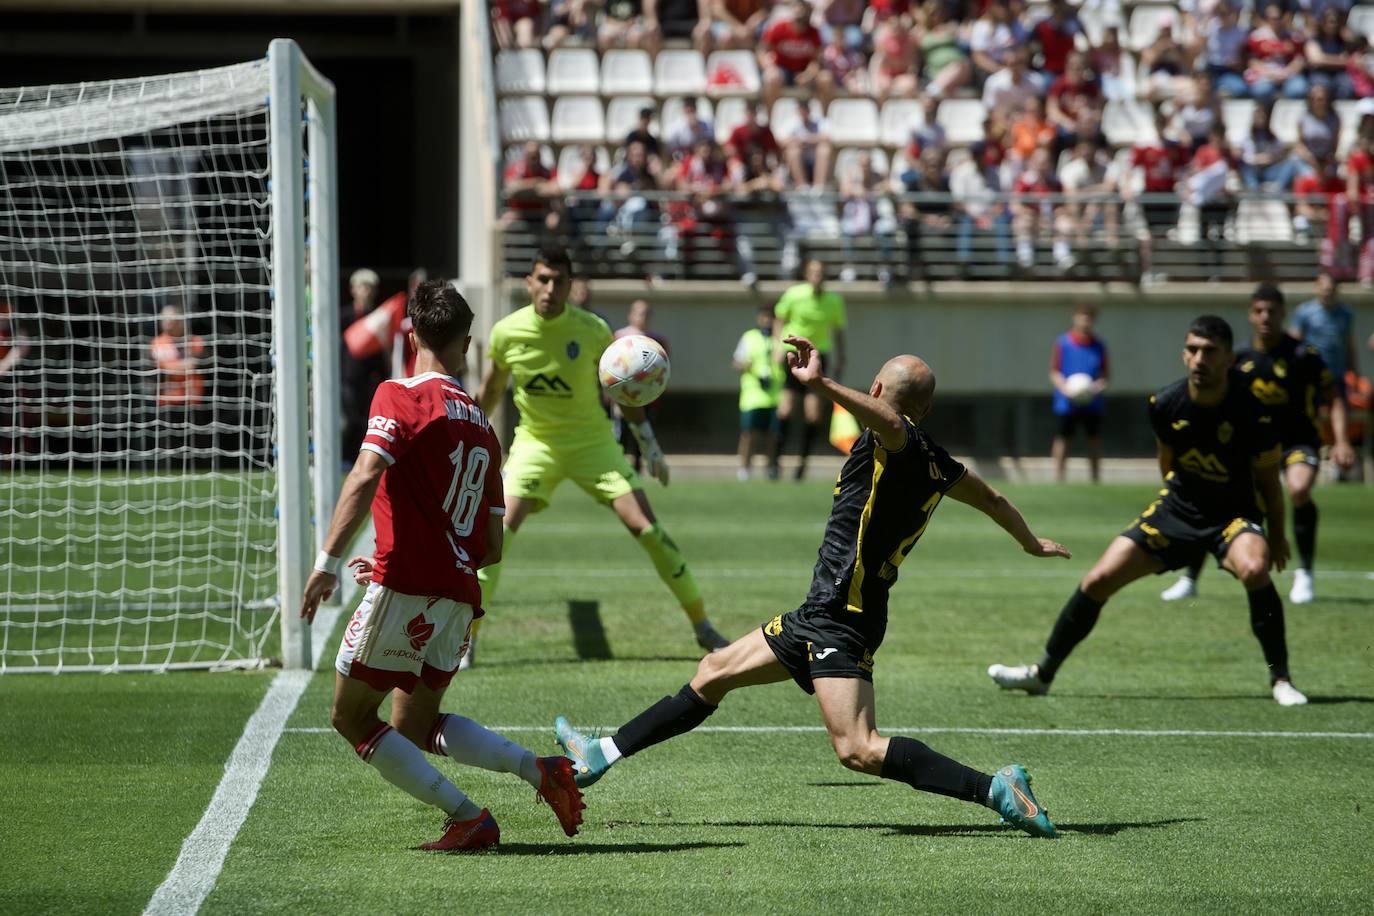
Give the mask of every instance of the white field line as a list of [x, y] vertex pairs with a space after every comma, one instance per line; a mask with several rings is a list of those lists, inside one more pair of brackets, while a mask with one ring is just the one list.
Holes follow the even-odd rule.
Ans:
[[[225, 772], [199, 823], [184, 842], [174, 866], [148, 902], [144, 916], [195, 914], [215, 885], [228, 852], [255, 801], [284, 727], [314, 673], [310, 671], [281, 671], [273, 679], [261, 704], [249, 719], [226, 764]], [[312, 653], [317, 669], [342, 608], [350, 604], [360, 588], [348, 576], [341, 584], [341, 603], [325, 606], [318, 612], [312, 628]], [[369, 537], [372, 531], [370, 522], [358, 539]], [[282, 612], [295, 613], [294, 605], [287, 603]]]
[[[1234, 730], [1043, 728], [949, 727], [932, 727], [884, 727], [883, 731], [890, 734], [957, 734], [1003, 736], [1138, 737], [1217, 738], [1342, 739], [1374, 740], [1374, 732], [1295, 731], [1283, 730]], [[694, 729], [692, 733], [755, 734], [786, 733], [826, 733], [824, 726], [775, 726], [704, 726]], [[491, 730], [500, 733], [533, 733], [554, 731], [551, 724], [539, 726], [490, 726]], [[312, 734], [333, 733], [333, 729], [318, 727], [296, 727], [284, 729], [289, 733]], [[613, 734], [618, 726], [595, 727], [603, 734]]]

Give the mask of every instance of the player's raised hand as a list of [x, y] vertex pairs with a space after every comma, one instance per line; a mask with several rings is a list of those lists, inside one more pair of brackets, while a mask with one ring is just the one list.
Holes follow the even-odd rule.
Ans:
[[371, 583], [375, 562], [373, 557], [359, 555], [352, 558], [346, 564], [351, 571], [355, 582], [359, 585], [365, 586]]
[[1037, 538], [1036, 546], [1024, 548], [1026, 553], [1039, 558], [1051, 558], [1058, 557], [1067, 559], [1071, 558], [1071, 553], [1066, 547], [1047, 538]]
[[784, 342], [796, 348], [795, 352], [787, 352], [787, 365], [793, 377], [803, 384], [807, 384], [820, 378], [821, 374], [821, 366], [820, 355], [811, 341], [802, 337], [791, 336], [784, 338]]
[[308, 623], [313, 623], [319, 604], [333, 593], [338, 580], [332, 573], [313, 571], [307, 582], [304, 596], [300, 611], [300, 617], [306, 619]]

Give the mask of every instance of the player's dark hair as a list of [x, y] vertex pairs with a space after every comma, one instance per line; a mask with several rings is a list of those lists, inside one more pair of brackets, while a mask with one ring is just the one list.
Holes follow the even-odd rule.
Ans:
[[1271, 283], [1261, 283], [1255, 289], [1251, 297], [1251, 302], [1270, 302], [1275, 303], [1281, 307], [1286, 305], [1284, 294], [1277, 286]]
[[1233, 349], [1234, 338], [1231, 326], [1223, 318], [1213, 315], [1204, 315], [1195, 319], [1189, 327], [1188, 334], [1206, 339], [1225, 346], [1227, 350]]
[[566, 250], [561, 248], [547, 247], [541, 249], [536, 253], [532, 266], [532, 272], [541, 264], [547, 267], [557, 269], [563, 272], [566, 276], [571, 277], [573, 273], [571, 260]]
[[413, 331], [426, 348], [437, 353], [459, 338], [469, 335], [474, 317], [472, 310], [462, 295], [445, 280], [437, 279], [418, 283], [407, 307]]

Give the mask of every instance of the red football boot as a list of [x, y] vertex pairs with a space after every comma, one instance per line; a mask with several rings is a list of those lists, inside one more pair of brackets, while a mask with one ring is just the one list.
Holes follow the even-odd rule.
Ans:
[[445, 833], [438, 840], [419, 846], [420, 850], [447, 852], [479, 851], [496, 845], [500, 838], [500, 828], [487, 809], [483, 809], [478, 817], [464, 821], [457, 821], [450, 817], [445, 823]]
[[585, 808], [580, 790], [576, 785], [572, 761], [563, 756], [539, 757], [536, 762], [542, 776], [541, 783], [537, 791], [539, 799], [550, 805], [566, 835], [570, 837], [575, 836], [582, 821], [582, 812]]

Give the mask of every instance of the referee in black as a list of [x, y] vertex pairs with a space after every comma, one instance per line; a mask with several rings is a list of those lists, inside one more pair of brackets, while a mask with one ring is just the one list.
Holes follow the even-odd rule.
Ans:
[[915, 356], [898, 356], [883, 365], [867, 394], [843, 386], [822, 374], [820, 356], [809, 339], [788, 337], [797, 352], [787, 355], [792, 376], [810, 391], [842, 406], [865, 427], [840, 473], [810, 592], [799, 609], [780, 615], [725, 648], [703, 658], [693, 679], [674, 696], [666, 696], [607, 737], [598, 739], [579, 734], [561, 716], [556, 723], [557, 738], [576, 765], [578, 785], [590, 785], [620, 759], [695, 728], [713, 713], [726, 694], [738, 688], [791, 679], [816, 697], [835, 752], [847, 768], [908, 783], [918, 789], [986, 805], [1032, 835], [1054, 837], [1054, 827], [1032, 795], [1024, 768], [1012, 763], [990, 775], [971, 769], [910, 738], [881, 736], [876, 729], [872, 671], [887, 626], [888, 595], [903, 562], [925, 530], [943, 496], [948, 495], [987, 514], [1034, 557], [1069, 557], [1065, 547], [1033, 534], [1016, 508], [940, 447], [918, 424], [929, 412], [936, 382], [930, 368]]
[[1060, 612], [1039, 665], [992, 665], [987, 672], [1001, 687], [1045, 694], [1065, 659], [1092, 630], [1106, 601], [1124, 586], [1146, 575], [1184, 567], [1207, 551], [1242, 583], [1248, 596], [1252, 630], [1262, 646], [1274, 699], [1285, 706], [1306, 704], [1307, 698], [1292, 685], [1289, 673], [1282, 602], [1268, 573], [1272, 565], [1282, 570], [1290, 555], [1284, 532], [1284, 503], [1279, 481], [1280, 431], [1269, 409], [1249, 393], [1246, 379], [1235, 370], [1232, 329], [1222, 318], [1203, 315], [1189, 326], [1183, 354], [1188, 376], [1151, 396], [1148, 408], [1166, 488], [1107, 549]]

